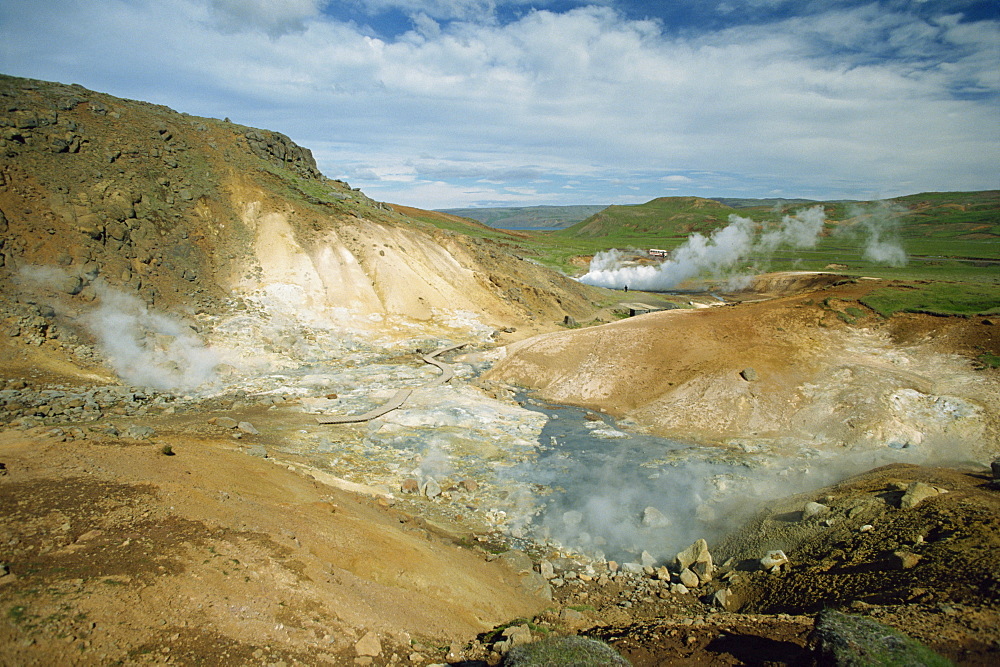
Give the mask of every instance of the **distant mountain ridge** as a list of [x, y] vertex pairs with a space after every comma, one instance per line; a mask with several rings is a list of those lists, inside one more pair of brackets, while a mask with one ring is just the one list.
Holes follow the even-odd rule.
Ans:
[[517, 230], [557, 230], [573, 225], [606, 208], [604, 205], [571, 205], [569, 206], [540, 206], [438, 209], [440, 212], [475, 220], [494, 228]]

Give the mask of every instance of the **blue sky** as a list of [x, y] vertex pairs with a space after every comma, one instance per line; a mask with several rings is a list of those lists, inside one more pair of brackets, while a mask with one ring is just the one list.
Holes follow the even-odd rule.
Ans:
[[577, 2], [570, 0], [85, 0], [4, 0], [0, 5], [0, 72], [81, 85], [122, 97], [152, 101], [182, 111], [280, 131], [312, 150], [325, 175], [346, 180], [377, 200], [430, 208], [510, 205], [639, 203], [664, 195], [868, 199], [926, 191], [1000, 189], [1000, 2], [971, 0], [686, 0]]

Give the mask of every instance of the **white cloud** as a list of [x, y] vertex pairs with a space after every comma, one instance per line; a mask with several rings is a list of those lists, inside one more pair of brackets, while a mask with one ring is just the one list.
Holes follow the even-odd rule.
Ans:
[[304, 31], [306, 21], [314, 19], [319, 15], [323, 0], [208, 0], [213, 16], [219, 27], [225, 30], [238, 31], [259, 29], [272, 36]]
[[[994, 172], [1000, 145], [997, 22], [963, 23], [952, 15], [929, 21], [868, 6], [682, 37], [669, 36], [656, 21], [630, 21], [606, 6], [589, 6], [561, 13], [529, 10], [517, 21], [475, 20], [477, 11], [493, 8], [486, 0], [425, 2], [389, 1], [371, 4], [371, 12], [391, 7], [412, 13], [415, 29], [395, 39], [378, 39], [370, 30], [336, 19], [322, 0], [292, 0], [284, 4], [262, 0], [88, 0], [8, 0], [0, 9], [0, 58], [9, 73], [79, 83], [99, 90], [281, 131], [314, 150], [322, 169], [332, 177], [352, 177], [375, 198], [440, 207], [481, 200], [506, 201], [513, 191], [484, 189], [483, 184], [532, 189], [521, 201], [584, 196], [613, 200], [612, 178], [653, 198], [664, 185], [685, 185], [699, 171], [698, 186], [763, 195], [775, 188], [791, 195], [862, 197], [920, 191], [1000, 187]], [[540, 177], [552, 182], [548, 189], [533, 184]]]

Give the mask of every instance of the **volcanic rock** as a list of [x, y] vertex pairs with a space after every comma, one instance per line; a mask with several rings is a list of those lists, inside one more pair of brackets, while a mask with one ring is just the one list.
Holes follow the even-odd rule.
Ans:
[[242, 421], [237, 424], [237, 428], [242, 432], [251, 435], [256, 435], [260, 433], [250, 422]]
[[899, 551], [894, 551], [893, 556], [895, 561], [895, 565], [900, 569], [909, 569], [914, 567], [918, 564], [922, 557], [918, 554], [901, 550]]
[[767, 553], [760, 561], [761, 568], [768, 572], [776, 572], [783, 568], [787, 568], [790, 564], [788, 557], [782, 550], [772, 550]]
[[676, 557], [677, 568], [682, 570], [689, 567], [695, 563], [702, 562], [712, 565], [712, 557], [709, 551], [707, 543], [704, 539], [699, 539], [686, 549], [678, 553]]
[[698, 575], [688, 568], [684, 568], [679, 575], [680, 583], [689, 588], [696, 588], [700, 585], [701, 581]]
[[914, 507], [922, 501], [926, 499], [940, 494], [942, 490], [920, 481], [914, 482], [909, 485], [900, 501], [900, 507], [904, 509], [909, 509]]
[[806, 503], [802, 511], [802, 519], [805, 520], [826, 512], [830, 509], [828, 506], [812, 501]]
[[377, 634], [372, 630], [362, 637], [354, 646], [355, 651], [358, 656], [370, 656], [375, 657], [380, 655], [382, 650], [380, 641]]

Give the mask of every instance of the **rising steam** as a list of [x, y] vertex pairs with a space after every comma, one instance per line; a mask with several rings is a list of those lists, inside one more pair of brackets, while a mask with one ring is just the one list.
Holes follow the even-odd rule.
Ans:
[[[99, 299], [97, 307], [84, 313], [78, 320], [94, 337], [107, 362], [124, 381], [134, 385], [163, 390], [189, 390], [215, 379], [215, 371], [220, 362], [217, 352], [206, 345], [193, 329], [176, 319], [151, 310], [135, 296], [113, 289], [100, 279], [90, 284]], [[80, 278], [55, 267], [25, 266], [18, 272], [18, 281], [23, 287], [75, 294], [81, 283]]]
[[827, 217], [821, 205], [784, 216], [778, 227], [764, 231], [753, 220], [733, 214], [729, 216], [729, 224], [707, 236], [695, 232], [673, 253], [670, 259], [656, 266], [622, 266], [623, 254], [618, 249], [595, 254], [587, 275], [581, 276], [580, 281], [592, 285], [610, 288], [630, 288], [648, 291], [660, 291], [672, 289], [689, 279], [704, 276], [716, 278], [731, 277], [742, 262], [752, 255], [768, 255], [781, 248], [801, 249], [815, 247]]
[[864, 242], [863, 255], [865, 259], [895, 267], [905, 266], [907, 262], [907, 255], [901, 244], [900, 237], [900, 216], [906, 209], [892, 202], [879, 202], [874, 204], [851, 206], [847, 213], [858, 221], [849, 230], [861, 236]]
[[190, 327], [166, 315], [149, 310], [145, 304], [135, 297], [100, 284], [96, 284], [100, 305], [84, 317], [84, 321], [94, 335], [109, 363], [121, 378], [132, 384], [163, 390], [178, 389], [192, 389], [215, 379], [215, 370], [220, 362], [214, 350], [207, 346]]

